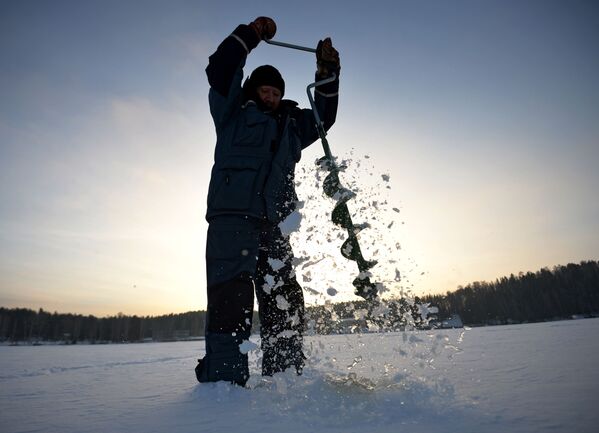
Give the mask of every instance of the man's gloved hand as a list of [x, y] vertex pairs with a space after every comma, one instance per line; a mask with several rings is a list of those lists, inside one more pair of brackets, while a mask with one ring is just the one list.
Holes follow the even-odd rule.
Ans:
[[251, 23], [248, 25], [255, 31], [257, 35], [260, 40], [269, 40], [273, 38], [276, 32], [277, 28], [275, 22], [271, 18], [267, 17], [258, 17]]
[[330, 76], [333, 73], [339, 74], [340, 68], [340, 60], [338, 51], [332, 46], [331, 38], [326, 37], [324, 40], [320, 40], [317, 46], [316, 52], [317, 62], [317, 72], [319, 76], [324, 77]]

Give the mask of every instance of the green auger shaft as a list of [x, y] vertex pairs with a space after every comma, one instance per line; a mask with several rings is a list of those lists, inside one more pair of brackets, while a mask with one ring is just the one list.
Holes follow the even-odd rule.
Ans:
[[354, 225], [346, 202], [355, 196], [353, 192], [343, 187], [339, 180], [339, 168], [333, 159], [323, 126], [321, 124], [317, 126], [325, 154], [325, 156], [318, 163], [324, 163], [330, 172], [325, 179], [323, 183], [323, 188], [326, 195], [331, 198], [338, 200], [332, 212], [332, 218], [333, 223], [347, 229], [348, 237], [341, 247], [341, 252], [344, 257], [349, 260], [356, 261], [360, 275], [354, 279], [353, 283], [356, 295], [360, 296], [367, 300], [373, 300], [377, 298], [377, 292], [376, 285], [370, 281], [367, 271], [376, 265], [377, 261], [368, 261], [363, 257], [357, 236], [361, 229]]

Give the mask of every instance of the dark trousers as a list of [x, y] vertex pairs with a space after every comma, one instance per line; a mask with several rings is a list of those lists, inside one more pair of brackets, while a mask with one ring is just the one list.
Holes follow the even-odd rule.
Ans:
[[292, 264], [293, 254], [288, 238], [284, 236], [277, 225], [231, 217], [211, 222], [208, 233], [207, 245], [208, 303], [206, 331], [206, 356], [195, 369], [199, 382], [224, 380], [244, 384], [249, 376], [247, 354], [240, 350], [240, 345], [249, 338], [251, 330], [254, 292], [258, 301], [263, 356], [261, 373], [268, 376], [291, 367], [300, 375], [304, 364], [302, 345], [304, 326], [304, 302], [302, 289], [295, 277]]

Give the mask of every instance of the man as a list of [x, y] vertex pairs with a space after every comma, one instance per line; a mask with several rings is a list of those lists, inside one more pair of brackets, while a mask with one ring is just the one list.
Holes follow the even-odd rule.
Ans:
[[[292, 367], [301, 375], [305, 359], [302, 350], [302, 339], [304, 327], [304, 303], [302, 289], [296, 280], [292, 266], [293, 253], [287, 237], [282, 234], [278, 224], [294, 211], [297, 198], [294, 186], [294, 170], [303, 149], [318, 139], [313, 112], [307, 109], [299, 109], [295, 102], [283, 99], [286, 85], [278, 70], [270, 65], [259, 66], [242, 85], [243, 69], [247, 56], [263, 39], [271, 39], [277, 30], [274, 21], [266, 17], [260, 17], [248, 25], [240, 25], [224, 40], [210, 57], [206, 71], [210, 85], [209, 100], [217, 135], [214, 164], [209, 187], [207, 219], [209, 223], [206, 252], [208, 305], [206, 331], [206, 355], [196, 366], [196, 377], [201, 382], [225, 380], [244, 386], [249, 376], [247, 351], [242, 344], [250, 338], [254, 290], [258, 301], [263, 355], [262, 374], [268, 376]], [[315, 101], [326, 130], [336, 121], [338, 80], [316, 89]], [[328, 38], [319, 43], [317, 51], [317, 80], [340, 73], [339, 56]]]

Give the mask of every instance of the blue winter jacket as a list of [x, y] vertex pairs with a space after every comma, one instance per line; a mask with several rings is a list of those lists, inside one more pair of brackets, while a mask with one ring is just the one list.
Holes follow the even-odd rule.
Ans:
[[[208, 196], [208, 208], [206, 217], [209, 222], [218, 215], [242, 215], [278, 223], [288, 216], [294, 209], [297, 198], [294, 183], [295, 164], [300, 160], [302, 150], [318, 139], [318, 135], [312, 110], [298, 108], [296, 103], [286, 100], [281, 101], [280, 108], [274, 113], [266, 113], [260, 110], [254, 101], [244, 101], [242, 89], [243, 68], [248, 54], [260, 41], [250, 26], [241, 25], [220, 44], [217, 50], [210, 58], [206, 71], [210, 85], [209, 97], [210, 107], [216, 130], [217, 138]], [[338, 79], [336, 81], [316, 89], [315, 102], [325, 129], [329, 129], [335, 121], [338, 101]]]

